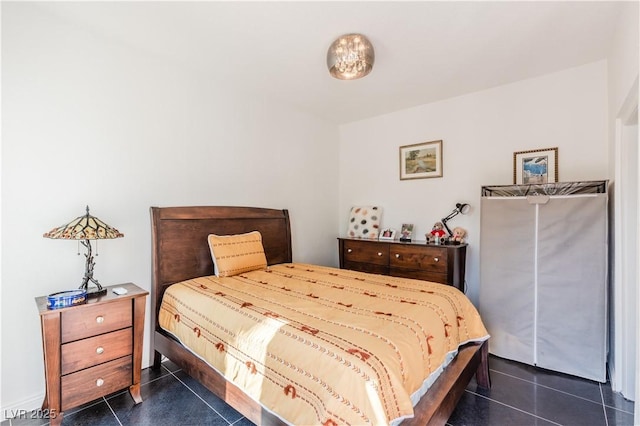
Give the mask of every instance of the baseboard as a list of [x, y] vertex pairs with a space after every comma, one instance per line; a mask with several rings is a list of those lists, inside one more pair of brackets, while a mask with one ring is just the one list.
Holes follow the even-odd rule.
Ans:
[[3, 421], [10, 418], [30, 419], [33, 411], [41, 409], [44, 398], [44, 393], [10, 404], [1, 408], [1, 418]]

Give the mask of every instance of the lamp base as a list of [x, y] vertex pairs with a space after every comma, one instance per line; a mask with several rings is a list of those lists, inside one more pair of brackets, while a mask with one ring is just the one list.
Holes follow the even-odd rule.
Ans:
[[105, 288], [99, 288], [101, 289], [96, 289], [93, 291], [87, 291], [86, 296], [88, 299], [93, 298], [99, 297], [103, 296], [107, 294], [107, 289]]

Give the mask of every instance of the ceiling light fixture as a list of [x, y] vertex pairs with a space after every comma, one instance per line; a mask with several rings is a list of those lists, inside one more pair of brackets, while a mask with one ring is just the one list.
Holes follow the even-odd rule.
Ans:
[[369, 40], [363, 35], [359, 34], [346, 34], [341, 36], [332, 43], [327, 52], [327, 64], [330, 74], [337, 79], [346, 80], [351, 80], [361, 78], [367, 75], [371, 72], [375, 60], [375, 56], [373, 47]]

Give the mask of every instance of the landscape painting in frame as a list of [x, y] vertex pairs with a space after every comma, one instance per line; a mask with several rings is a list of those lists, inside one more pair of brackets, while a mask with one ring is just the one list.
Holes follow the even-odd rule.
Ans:
[[558, 148], [548, 148], [535, 150], [516, 152], [514, 154], [514, 184], [540, 184], [553, 183], [558, 181]]
[[402, 146], [400, 148], [400, 180], [443, 177], [442, 164], [442, 140], [427, 142], [417, 144]]

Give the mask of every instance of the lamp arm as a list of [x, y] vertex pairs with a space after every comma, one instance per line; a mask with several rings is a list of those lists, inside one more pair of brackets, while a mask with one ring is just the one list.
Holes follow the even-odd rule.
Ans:
[[447, 226], [447, 222], [459, 214], [461, 213], [458, 209], [454, 209], [449, 215], [442, 219], [441, 220], [442, 223], [447, 232], [450, 238], [453, 234], [449, 227]]
[[450, 237], [453, 235], [452, 232], [448, 226], [447, 223], [450, 218], [448, 216], [447, 218], [443, 218], [441, 221], [448, 234], [449, 238]]

